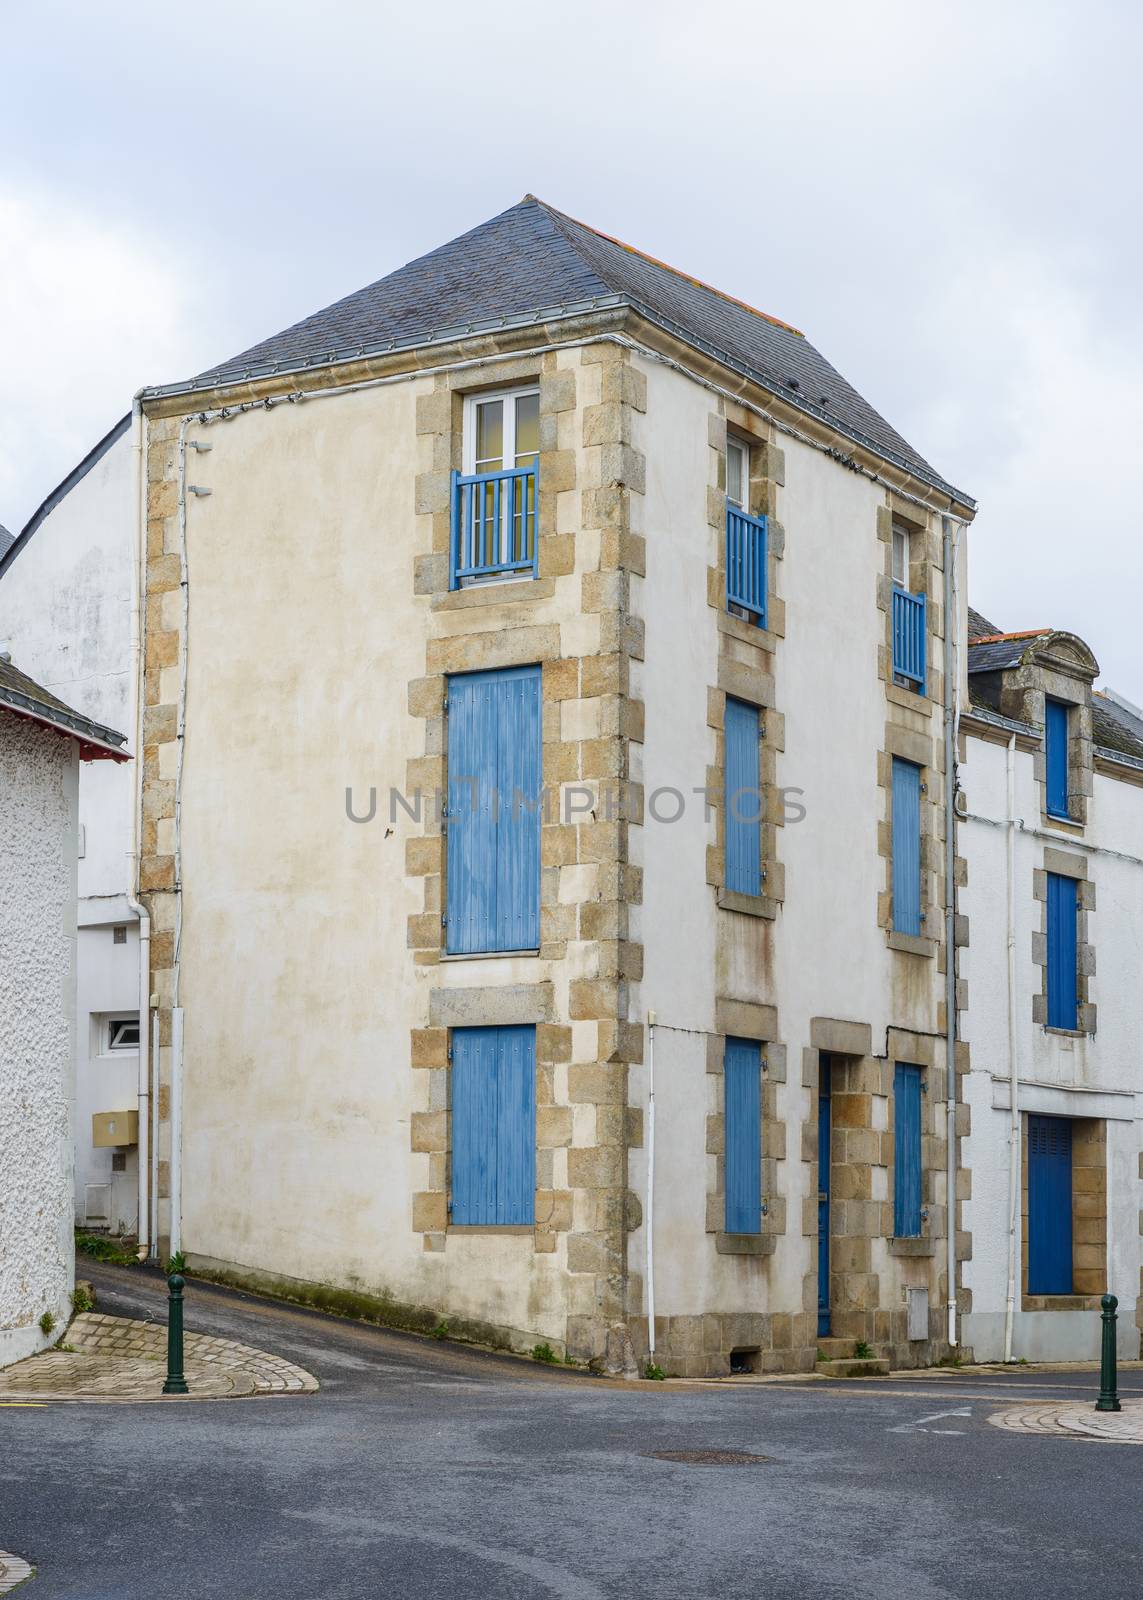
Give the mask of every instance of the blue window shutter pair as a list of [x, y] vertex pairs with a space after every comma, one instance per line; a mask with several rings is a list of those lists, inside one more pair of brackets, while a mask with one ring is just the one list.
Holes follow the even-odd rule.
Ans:
[[531, 1026], [460, 1028], [452, 1032], [452, 1170], [451, 1221], [459, 1225], [531, 1225], [534, 1221], [535, 1162], [535, 1028]]
[[1072, 1126], [1069, 1119], [1029, 1114], [1027, 1126], [1028, 1148], [1028, 1293], [1033, 1294], [1071, 1294], [1073, 1289], [1072, 1232]]
[[904, 934], [920, 935], [922, 931], [920, 800], [920, 768], [912, 763], [894, 757], [892, 765], [892, 870], [893, 930]]
[[724, 1061], [725, 1232], [757, 1234], [761, 1232], [761, 1048], [758, 1042], [727, 1037]]
[[449, 680], [448, 770], [447, 950], [455, 954], [536, 949], [539, 943], [541, 784], [541, 713], [540, 668], [536, 666], [455, 676]]
[[1077, 1029], [1078, 1009], [1077, 960], [1077, 880], [1059, 874], [1047, 873], [1047, 1026], [1072, 1030]]
[[1048, 698], [1046, 702], [1045, 718], [1046, 808], [1049, 814], [1063, 818], [1070, 816], [1069, 791], [1069, 706], [1065, 703]]
[[898, 1063], [894, 1071], [894, 1235], [900, 1238], [920, 1236], [922, 1217], [921, 1068]]
[[761, 803], [759, 746], [761, 733], [760, 713], [757, 707], [730, 698], [726, 700], [724, 726], [725, 754], [725, 886], [733, 892], [755, 896], [761, 895]]

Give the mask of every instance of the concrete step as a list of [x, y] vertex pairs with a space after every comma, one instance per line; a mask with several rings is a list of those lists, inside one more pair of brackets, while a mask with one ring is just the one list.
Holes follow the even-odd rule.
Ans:
[[890, 1361], [882, 1358], [872, 1358], [860, 1359], [851, 1357], [847, 1359], [828, 1359], [817, 1362], [814, 1370], [818, 1375], [836, 1378], [862, 1378], [888, 1375], [890, 1371]]

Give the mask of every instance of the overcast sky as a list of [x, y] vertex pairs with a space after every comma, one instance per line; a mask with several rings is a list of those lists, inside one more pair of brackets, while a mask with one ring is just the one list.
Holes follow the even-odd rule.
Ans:
[[14, 530], [128, 405], [140, 384], [178, 380], [232, 354], [504, 209], [528, 191], [798, 326], [939, 471], [980, 501], [970, 544], [972, 602], [1002, 628], [1070, 627], [1093, 646], [1107, 682], [1142, 703], [1143, 314], [1140, 303], [1143, 9], [1135, 0], [1052, 3], [886, 0], [727, 4], [592, 0], [562, 6], [344, 0], [198, 0], [180, 7], [39, 0], [4, 6], [0, 187], [0, 522]]

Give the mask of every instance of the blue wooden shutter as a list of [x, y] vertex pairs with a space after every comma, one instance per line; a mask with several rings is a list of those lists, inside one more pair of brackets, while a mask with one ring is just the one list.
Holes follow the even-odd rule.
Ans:
[[448, 752], [448, 842], [446, 946], [451, 954], [468, 954], [539, 947], [541, 787], [540, 686], [539, 666], [457, 676], [449, 679]]
[[920, 1236], [921, 1232], [922, 1187], [921, 1096], [921, 1070], [915, 1066], [898, 1064], [895, 1069], [894, 1092], [894, 1235], [900, 1238]]
[[452, 1035], [452, 1159], [451, 1220], [458, 1225], [530, 1225], [534, 1220], [535, 1156], [535, 1028], [530, 1026], [455, 1029]]
[[919, 936], [922, 932], [920, 816], [920, 768], [912, 763], [894, 757], [892, 767], [892, 845], [893, 927], [896, 932]]
[[726, 888], [734, 892], [756, 896], [761, 893], [761, 808], [759, 747], [760, 721], [758, 708], [728, 697], [725, 708], [725, 868]]
[[1072, 1128], [1069, 1120], [1056, 1117], [1028, 1115], [1028, 1293], [1033, 1294], [1071, 1294], [1073, 1286], [1072, 1265]]
[[1065, 703], [1048, 698], [1045, 713], [1045, 746], [1047, 809], [1050, 814], [1065, 818], [1069, 816], [1069, 708]]
[[1077, 880], [1050, 872], [1047, 876], [1047, 1009], [1049, 1026], [1072, 1030], [1077, 1028], [1078, 993], [1077, 987]]
[[724, 1060], [725, 1232], [758, 1234], [761, 1230], [761, 1047], [757, 1042], [727, 1037]]
[[533, 950], [539, 946], [541, 753], [541, 679], [539, 666], [501, 673], [498, 684], [497, 781], [500, 804], [497, 837], [497, 905], [496, 950]]

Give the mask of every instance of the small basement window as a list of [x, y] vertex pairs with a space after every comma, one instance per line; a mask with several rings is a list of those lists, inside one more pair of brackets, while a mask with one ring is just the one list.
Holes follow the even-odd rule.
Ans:
[[758, 1371], [759, 1349], [756, 1347], [731, 1350], [730, 1357], [730, 1370], [732, 1375], [742, 1375], [753, 1374]]
[[138, 1017], [110, 1018], [107, 1024], [107, 1049], [112, 1052], [123, 1051], [138, 1051], [140, 1042], [140, 1032]]

